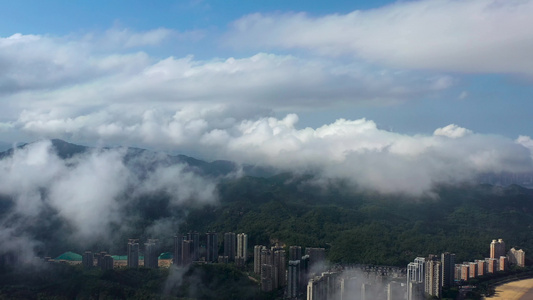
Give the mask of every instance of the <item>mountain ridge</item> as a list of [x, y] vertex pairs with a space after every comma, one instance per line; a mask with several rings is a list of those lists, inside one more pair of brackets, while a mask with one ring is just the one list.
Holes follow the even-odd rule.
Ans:
[[[190, 168], [195, 169], [203, 175], [214, 176], [226, 176], [234, 172], [243, 171], [245, 175], [260, 177], [269, 177], [278, 173], [274, 168], [245, 164], [240, 165], [232, 161], [226, 160], [216, 160], [209, 162], [204, 160], [181, 154], [173, 155], [158, 151], [154, 151], [136, 147], [102, 147], [104, 150], [126, 148], [126, 153], [123, 159], [127, 162], [137, 156], [145, 154], [156, 155], [162, 155], [161, 160], [167, 160], [172, 164], [185, 164]], [[72, 143], [59, 139], [49, 139], [58, 157], [64, 159], [68, 159], [80, 154], [84, 154], [91, 150], [98, 149], [97, 147], [85, 146]], [[11, 148], [0, 152], [0, 159], [13, 155], [15, 148]], [[17, 145], [16, 149], [22, 149], [39, 141]]]

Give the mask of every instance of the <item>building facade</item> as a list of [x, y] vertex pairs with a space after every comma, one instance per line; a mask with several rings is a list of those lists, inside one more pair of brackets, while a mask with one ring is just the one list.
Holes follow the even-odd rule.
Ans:
[[248, 257], [247, 248], [248, 238], [247, 234], [243, 233], [239, 234], [237, 234], [237, 251], [235, 259], [237, 265], [240, 266], [244, 266], [246, 262]]
[[454, 285], [455, 273], [455, 254], [449, 253], [450, 252], [446, 252], [441, 254], [442, 273], [441, 278], [441, 286], [444, 287], [449, 287]]
[[127, 266], [130, 268], [138, 268], [139, 266], [139, 244], [137, 239], [129, 239], [127, 249]]
[[502, 256], [505, 256], [506, 253], [505, 248], [505, 244], [503, 240], [501, 239], [497, 239], [499, 240], [492, 240], [491, 244], [490, 245], [490, 258], [494, 258], [498, 259]]
[[159, 247], [157, 239], [148, 239], [148, 240], [144, 245], [144, 267], [149, 268], [158, 268]]
[[208, 232], [207, 234], [206, 249], [206, 261], [209, 262], [213, 262], [217, 261], [218, 257], [218, 234], [214, 232]]
[[224, 234], [224, 254], [223, 256], [227, 257], [228, 261], [234, 261], [236, 254], [236, 234], [232, 232], [229, 232]]

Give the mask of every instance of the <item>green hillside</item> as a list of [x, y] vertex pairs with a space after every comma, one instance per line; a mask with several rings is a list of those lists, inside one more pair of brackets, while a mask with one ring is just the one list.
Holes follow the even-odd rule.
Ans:
[[246, 232], [249, 236], [249, 245], [268, 244], [275, 240], [287, 245], [315, 246], [326, 247], [331, 262], [405, 265], [416, 256], [447, 251], [456, 253], [459, 262], [487, 257], [490, 241], [496, 238], [503, 238], [510, 249], [513, 245], [529, 252], [533, 247], [533, 234], [530, 229], [533, 225], [533, 191], [517, 186], [512, 186], [505, 188], [486, 185], [442, 186], [435, 189], [431, 197], [411, 197], [404, 195], [384, 195], [366, 192], [358, 192], [339, 183], [331, 184], [327, 189], [307, 184], [309, 177], [292, 178], [288, 173], [267, 179], [249, 177], [223, 182], [219, 187], [222, 198], [220, 205], [200, 208], [190, 212], [181, 230]]

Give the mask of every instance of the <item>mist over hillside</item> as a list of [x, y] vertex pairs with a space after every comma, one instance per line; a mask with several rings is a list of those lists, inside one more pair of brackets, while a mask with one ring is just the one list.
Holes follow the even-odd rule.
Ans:
[[346, 178], [329, 178], [320, 173], [275, 172], [273, 168], [244, 166], [228, 161], [207, 162], [182, 155], [175, 156], [134, 148], [94, 148], [76, 145], [59, 140], [43, 140], [0, 153], [0, 236], [11, 242], [0, 245], [0, 254], [15, 252], [26, 262], [35, 256], [55, 256], [67, 250], [102, 250], [124, 254], [127, 239], [133, 237], [142, 239], [159, 238], [165, 251], [172, 251], [172, 237], [177, 231], [222, 232], [231, 231], [248, 232], [251, 244], [268, 244], [276, 240], [285, 244], [326, 247], [331, 261], [401, 265], [416, 255], [428, 252], [453, 251], [466, 258], [471, 254], [483, 255], [486, 241], [498, 236], [505, 236], [509, 241], [526, 249], [533, 249], [526, 228], [533, 225], [533, 192], [520, 186], [479, 185], [475, 182], [435, 184], [426, 194], [416, 196], [406, 193], [383, 193], [365, 188]]

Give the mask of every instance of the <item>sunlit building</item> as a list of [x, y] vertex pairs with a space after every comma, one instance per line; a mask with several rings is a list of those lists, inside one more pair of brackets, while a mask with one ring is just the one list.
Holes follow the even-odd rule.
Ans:
[[498, 259], [502, 256], [504, 256], [506, 252], [505, 249], [505, 244], [503, 240], [501, 239], [497, 239], [499, 240], [492, 240], [491, 244], [490, 245], [490, 258], [494, 258]]
[[514, 249], [516, 248], [511, 248], [507, 255], [509, 260], [509, 264], [514, 265], [516, 265], [520, 267], [525, 267], [525, 253], [522, 249], [518, 250]]
[[237, 234], [237, 252], [235, 258], [236, 262], [238, 266], [244, 266], [246, 262], [248, 256], [247, 251], [248, 236], [244, 233], [240, 233], [242, 234]]

